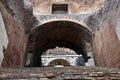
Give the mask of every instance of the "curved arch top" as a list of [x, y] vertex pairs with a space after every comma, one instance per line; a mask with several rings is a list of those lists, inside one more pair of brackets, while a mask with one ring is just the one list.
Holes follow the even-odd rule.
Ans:
[[39, 26], [45, 25], [49, 23], [56, 22], [68, 22], [76, 24], [82, 27], [83, 28], [87, 29], [88, 31], [92, 33], [92, 31], [86, 24], [81, 21], [74, 20], [70, 19], [50, 19], [52, 20], [40, 21], [40, 22], [37, 26], [33, 27], [30, 32], [29, 35], [33, 33], [34, 33], [35, 30], [39, 28], [41, 27]]
[[48, 63], [48, 66], [54, 66], [58, 65], [69, 66], [72, 64], [68, 63], [70, 62], [64, 59], [53, 59], [52, 61]]

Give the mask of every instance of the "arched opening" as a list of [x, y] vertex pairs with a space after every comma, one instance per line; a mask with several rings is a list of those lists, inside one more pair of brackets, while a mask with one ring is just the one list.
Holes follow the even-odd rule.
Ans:
[[70, 66], [70, 63], [67, 61], [63, 59], [56, 59], [52, 61], [47, 65], [50, 67], [64, 66], [62, 67], [66, 66]]
[[[62, 47], [57, 46], [57, 47], [50, 49], [49, 49], [44, 52], [43, 53], [41, 56], [41, 61], [42, 59], [41, 63], [42, 61], [42, 66], [46, 67], [47, 66], [51, 67], [55, 66], [81, 66], [85, 65], [85, 61], [82, 55], [78, 55], [75, 51], [68, 48]], [[50, 62], [54, 61], [51, 65], [48, 64], [50, 63], [52, 63]], [[66, 61], [69, 63], [69, 65], [65, 62]], [[57, 60], [58, 61], [55, 61], [53, 60]], [[64, 59], [65, 61], [63, 61]]]
[[[82, 55], [85, 61], [86, 62], [87, 62], [89, 57], [87, 53], [88, 53], [87, 46], [86, 44], [89, 44], [92, 49], [92, 34], [88, 29], [83, 26], [82, 26], [79, 24], [73, 22], [67, 21], [54, 21], [46, 23], [42, 25], [41, 25], [35, 29], [31, 32], [29, 37], [28, 40], [28, 45], [27, 45], [28, 47], [26, 53], [25, 62], [25, 66], [35, 67], [39, 67], [42, 66], [41, 57], [42, 53], [49, 49], [54, 48], [57, 46], [61, 47], [65, 47], [75, 51], [78, 55]], [[91, 51], [92, 53], [92, 50]]]

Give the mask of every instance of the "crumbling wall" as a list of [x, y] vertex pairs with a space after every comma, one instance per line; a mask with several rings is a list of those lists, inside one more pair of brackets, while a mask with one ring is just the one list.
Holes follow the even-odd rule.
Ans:
[[52, 4], [68, 4], [68, 13], [71, 14], [79, 14], [80, 13], [85, 14], [92, 13], [100, 8], [104, 1], [105, 0], [25, 0], [28, 1], [32, 2], [34, 9], [34, 13], [36, 14], [40, 14], [44, 15], [47, 14], [51, 14], [52, 12]]
[[104, 4], [103, 8], [91, 16], [89, 17], [88, 21], [88, 25], [93, 28], [94, 44], [94, 52], [96, 64], [97, 66], [108, 67], [115, 67], [120, 68], [120, 42], [117, 36], [116, 31], [117, 24], [120, 23], [119, 21], [120, 17], [120, 1], [118, 0], [106, 0]]
[[[0, 9], [3, 19], [3, 22], [0, 23], [0, 28], [3, 32], [0, 34], [0, 40], [0, 44], [5, 42], [6, 43], [1, 45], [0, 46], [1, 47], [0, 49], [5, 51], [4, 58], [2, 64], [3, 67], [18, 67], [23, 66], [24, 62], [24, 55], [26, 47], [27, 39], [27, 33], [29, 33], [31, 27], [34, 25], [35, 19], [32, 13], [32, 5], [29, 4], [31, 3], [25, 2], [22, 0], [0, 0]], [[108, 67], [120, 67], [120, 42], [118, 37], [116, 33], [116, 27], [118, 26], [120, 19], [120, 0], [105, 0], [104, 4], [99, 10], [94, 13], [90, 14], [91, 15], [87, 18], [86, 19], [86, 25], [90, 27], [92, 29], [93, 33], [93, 39], [94, 53], [96, 64], [97, 66]], [[7, 35], [5, 33], [6, 37], [3, 35], [6, 29]], [[5, 28], [4, 27], [4, 25], [1, 26], [2, 23], [4, 22], [5, 24]], [[0, 52], [1, 56], [3, 56], [3, 53], [1, 53]], [[1, 39], [2, 39], [5, 38], [5, 39], [6, 40], [1, 40]], [[1, 61], [3, 57], [1, 57], [0, 63]], [[47, 5], [45, 2], [44, 6]], [[7, 42], [7, 37], [8, 35], [8, 40]], [[75, 12], [73, 9], [73, 13]], [[1, 28], [4, 28], [3, 30]], [[86, 3], [85, 1], [84, 4]], [[39, 8], [40, 4], [38, 7]], [[71, 8], [74, 9], [76, 8]], [[50, 13], [45, 13], [48, 14]], [[79, 0], [75, 0], [77, 1]], [[45, 8], [44, 10], [46, 10]], [[7, 45], [8, 42], [8, 46]], [[4, 47], [2, 46], [4, 45]], [[6, 47], [6, 51], [5, 49]], [[48, 6], [47, 7], [48, 9]], [[79, 11], [78, 12], [79, 14]], [[2, 21], [2, 18], [1, 19]]]
[[[32, 13], [32, 9], [31, 8], [31, 12], [28, 10], [26, 10], [26, 6], [24, 6], [25, 2], [24, 4], [23, 0], [1, 0], [0, 2], [0, 6], [1, 14], [2, 14], [5, 25], [6, 31], [8, 36], [8, 40], [9, 40], [8, 46], [4, 55], [4, 58], [2, 63], [2, 67], [7, 68], [11, 68], [23, 66], [24, 62], [24, 55], [26, 47], [27, 39], [27, 32], [28, 32], [30, 27], [32, 27], [34, 18]], [[3, 34], [2, 36], [4, 36]]]

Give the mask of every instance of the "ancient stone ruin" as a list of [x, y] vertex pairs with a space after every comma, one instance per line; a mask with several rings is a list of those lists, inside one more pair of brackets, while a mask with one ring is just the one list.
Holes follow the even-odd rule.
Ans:
[[0, 0], [0, 80], [120, 80], [120, 69], [119, 71], [120, 65], [120, 0]]

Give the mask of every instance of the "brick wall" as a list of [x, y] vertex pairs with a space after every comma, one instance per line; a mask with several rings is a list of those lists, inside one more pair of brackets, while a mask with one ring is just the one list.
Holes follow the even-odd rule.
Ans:
[[5, 70], [1, 69], [0, 72], [0, 79], [5, 80], [22, 80], [20, 79], [24, 80], [22, 79], [27, 80], [120, 80], [120, 70], [118, 69], [101, 68], [93, 67], [95, 68], [85, 67], [69, 67], [59, 68], [55, 67], [57, 68], [45, 67], [47, 68], [26, 68], [22, 69], [24, 68], [20, 69], [3, 69]]

